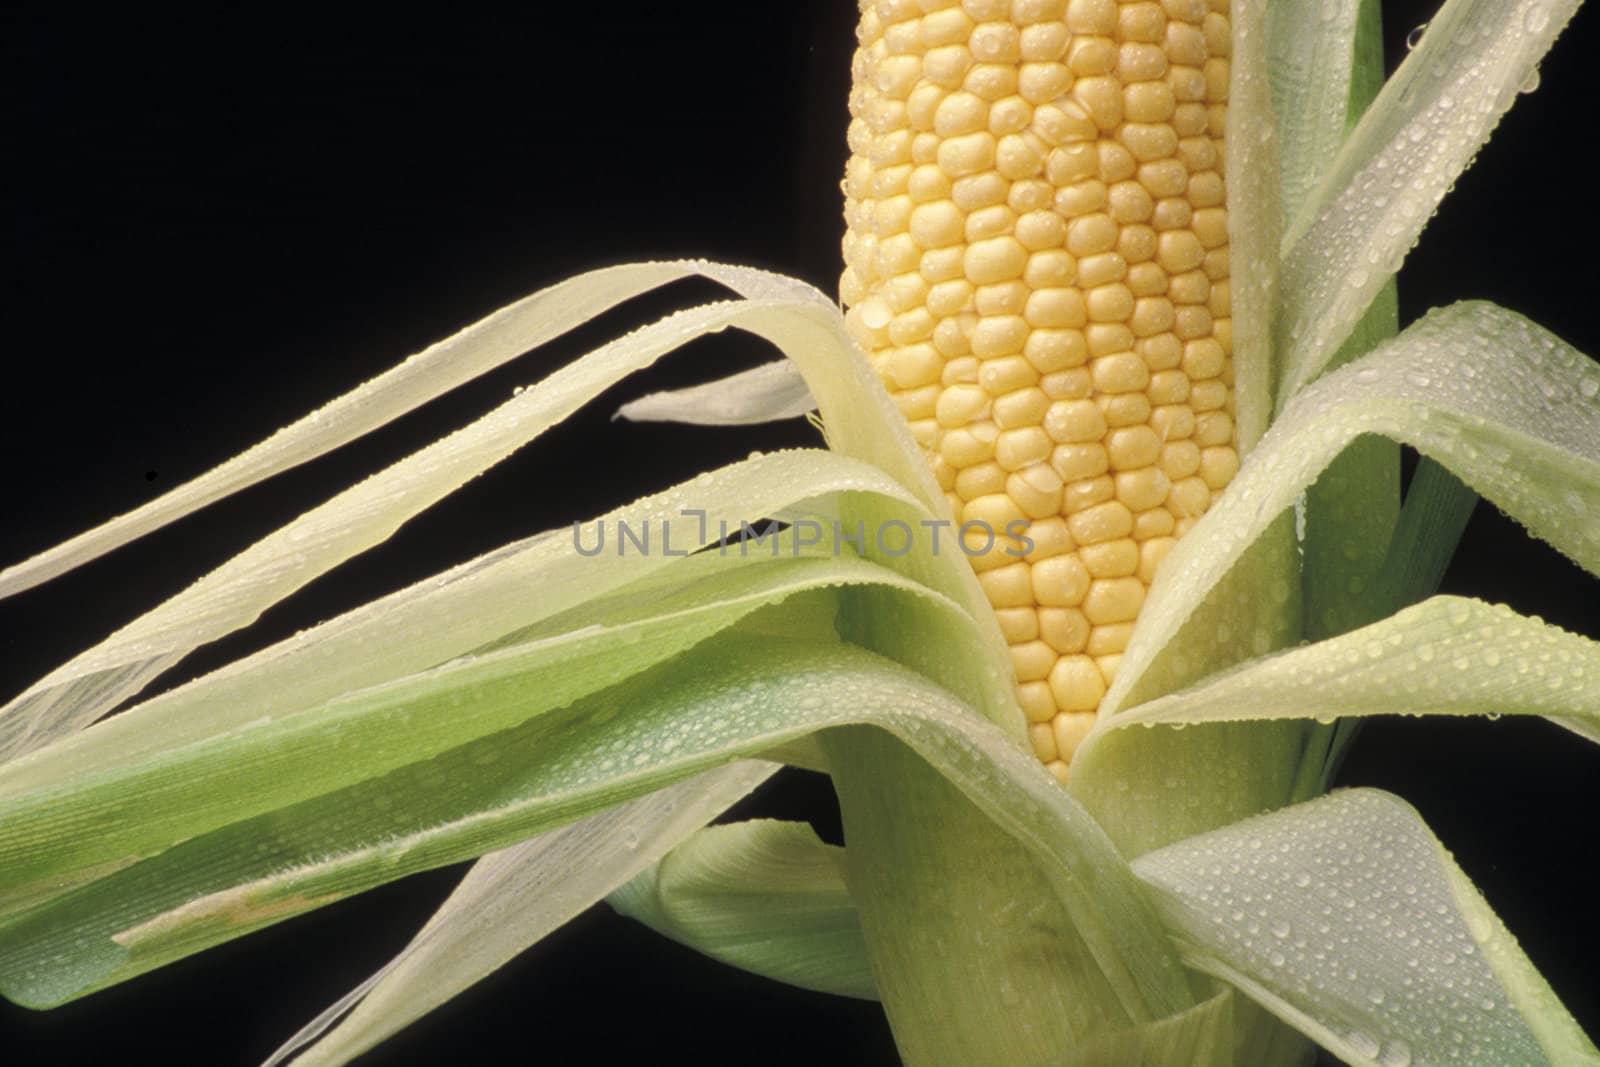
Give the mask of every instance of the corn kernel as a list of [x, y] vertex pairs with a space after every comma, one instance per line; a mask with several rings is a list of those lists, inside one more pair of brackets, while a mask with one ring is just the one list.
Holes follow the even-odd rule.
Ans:
[[1034, 603], [1051, 607], [1074, 607], [1081, 603], [1089, 588], [1091, 578], [1087, 569], [1076, 555], [1063, 555], [1041, 560], [1031, 565], [1031, 584]]
[[[1057, 751], [1054, 736], [1054, 727], [1048, 722], [1035, 722], [1029, 726], [1029, 736], [1034, 754], [1041, 763], [1048, 763], [1056, 759]], [[1054, 708], [1052, 700], [1051, 711], [1053, 717]]]
[[1049, 685], [1056, 704], [1065, 712], [1090, 712], [1097, 706], [1105, 691], [1104, 681], [1098, 668], [1089, 656], [1078, 654], [1063, 656], [1055, 663], [1048, 676]]
[[1037, 614], [1040, 637], [1060, 654], [1069, 654], [1082, 651], [1086, 648], [1091, 628], [1087, 618], [1077, 608], [1039, 607]]

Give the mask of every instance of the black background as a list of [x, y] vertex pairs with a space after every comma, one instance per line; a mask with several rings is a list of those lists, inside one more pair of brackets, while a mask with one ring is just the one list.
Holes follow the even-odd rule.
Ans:
[[[655, 257], [701, 256], [776, 268], [833, 291], [841, 226], [838, 200], [853, 4], [787, 4], [527, 6], [519, 15], [340, 18], [255, 12], [93, 14], [65, 7], [9, 7], [0, 18], [0, 86], [4, 384], [0, 391], [0, 562], [14, 562], [183, 482], [413, 351], [521, 294], [589, 266]], [[608, 1062], [680, 1049], [713, 1062], [889, 1063], [893, 1048], [875, 1007], [795, 992], [706, 962], [599, 908], [373, 1055], [373, 1062], [475, 1061], [507, 1048]], [[1404, 722], [1372, 723], [1348, 763], [1343, 782], [1394, 788], [1418, 806], [1590, 1031], [1600, 1031], [1600, 990], [1588, 970], [1600, 933], [1587, 878], [1600, 785], [1600, 751], [1542, 723]], [[396, 951], [453, 884], [450, 870], [422, 876], [280, 926], [47, 1015], [0, 1005], [0, 1062], [251, 1063]], [[609, 424], [621, 400], [768, 358], [757, 342], [737, 335], [706, 340], [638, 377], [406, 527], [394, 539], [274, 609], [249, 633], [198, 652], [173, 678], [186, 677], [513, 537], [594, 513], [759, 448], [815, 443], [802, 423], [747, 433]], [[1404, 315], [1461, 297], [1488, 297], [1526, 313], [1591, 353], [1600, 352], [1591, 251], [1600, 241], [1584, 174], [1594, 92], [1588, 57], [1600, 30], [1595, 12], [1581, 14], [1544, 66], [1541, 89], [1521, 101], [1425, 235], [1402, 280]], [[685, 285], [488, 376], [375, 435], [0, 607], [0, 689], [8, 695], [331, 492], [465, 421], [601, 338], [716, 290]], [[1502, 601], [1590, 634], [1600, 633], [1595, 582], [1482, 505], [1445, 589]], [[830, 824], [826, 792], [800, 775], [749, 810]], [[1432, 5], [1391, 1], [1387, 28], [1392, 54]]]

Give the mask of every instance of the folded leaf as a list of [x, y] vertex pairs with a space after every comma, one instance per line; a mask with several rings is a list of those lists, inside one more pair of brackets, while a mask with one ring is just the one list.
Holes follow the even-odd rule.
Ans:
[[1156, 892], [1158, 905], [1189, 965], [1228, 982], [1350, 1064], [1389, 1067], [1441, 1063], [1559, 1065], [1600, 1063], [1597, 1052], [1440, 844], [1406, 803], [1378, 790], [1340, 792], [1169, 846], [1135, 860], [1135, 870]]
[[876, 991], [857, 914], [844, 882], [844, 849], [824, 844], [808, 824], [761, 820], [712, 827], [696, 832], [648, 870], [611, 894], [609, 901], [616, 910], [714, 959], [800, 987], [865, 999], [876, 999]]

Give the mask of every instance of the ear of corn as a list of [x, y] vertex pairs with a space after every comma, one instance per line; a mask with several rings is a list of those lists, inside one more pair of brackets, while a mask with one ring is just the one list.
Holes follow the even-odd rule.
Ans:
[[1000, 540], [972, 558], [1008, 642], [1036, 754], [1060, 779], [1110, 683], [1156, 568], [1239, 467], [1233, 418], [1228, 243], [1223, 166], [1230, 37], [1226, 0], [968, 0], [863, 2], [851, 106], [842, 294], [852, 335], [868, 353], [930, 459], [969, 550]]

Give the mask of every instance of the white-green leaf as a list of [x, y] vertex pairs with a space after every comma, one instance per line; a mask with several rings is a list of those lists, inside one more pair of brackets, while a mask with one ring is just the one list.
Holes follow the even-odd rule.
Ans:
[[412, 941], [393, 960], [295, 1034], [267, 1062], [266, 1067], [293, 1059], [300, 1067], [343, 1063], [366, 1051], [481, 980], [660, 858], [775, 772], [776, 765], [741, 760], [482, 858]]
[[1316, 377], [1412, 247], [1449, 188], [1487, 140], [1492, 129], [1533, 76], [1539, 63], [1582, 0], [1447, 0], [1417, 46], [1385, 86], [1286, 232], [1280, 286], [1279, 354], [1283, 364], [1277, 399], [1279, 410], [1302, 387]]
[[1536, 715], [1587, 723], [1590, 730], [1600, 729], [1600, 643], [1518, 614], [1506, 607], [1460, 597], [1438, 596], [1403, 610], [1388, 619], [1331, 639], [1261, 658], [1212, 678], [1190, 690], [1159, 698], [1125, 711], [1106, 725], [1185, 724], [1268, 719], [1352, 717], [1390, 714], [1479, 716]]
[[[736, 533], [740, 519], [753, 520], [806, 497], [839, 492], [887, 493], [914, 523], [923, 516], [908, 492], [873, 468], [835, 455], [806, 451], [755, 457], [601, 516], [581, 532], [563, 530], [508, 546], [371, 603], [232, 664], [28, 757], [0, 768], [0, 796], [49, 785], [59, 776], [80, 777], [103, 765], [124, 765], [133, 759], [307, 709], [348, 693], [424, 671], [677, 562], [676, 554], [716, 540], [725, 521]], [[124, 646], [125, 665], [98, 670], [81, 660], [57, 673], [59, 692], [39, 691], [42, 704], [21, 706], [0, 721], [0, 736], [25, 745], [30, 731], [59, 732], [61, 721], [48, 718], [48, 701], [60, 699], [68, 709], [100, 692], [106, 677], [151, 670], [154, 656], [147, 645]], [[653, 531], [655, 551], [620, 551], [616, 537], [619, 523]], [[592, 547], [596, 527], [611, 530], [611, 549], [590, 558], [579, 552], [579, 543]]]
[[1150, 885], [1186, 963], [1235, 986], [1350, 1064], [1378, 1067], [1452, 1063], [1568, 1065], [1600, 1063], [1599, 1055], [1452, 859], [1408, 804], [1380, 791], [1351, 789], [1168, 846], [1135, 861], [1135, 871]]
[[758, 819], [712, 827], [694, 833], [665, 857], [608, 897], [615, 910], [715, 959], [799, 987], [865, 999], [876, 999], [876, 990], [858, 917], [844, 882], [844, 849], [823, 843], [808, 824]]
[[787, 360], [778, 360], [698, 386], [650, 394], [622, 406], [614, 417], [640, 422], [663, 421], [698, 425], [733, 426], [756, 424], [803, 416], [818, 407], [795, 364]]
[[1253, 448], [1266, 430], [1272, 410], [1272, 394], [1279, 373], [1272, 344], [1278, 282], [1279, 206], [1278, 149], [1268, 68], [1267, 0], [1236, 0], [1232, 13], [1232, 58], [1229, 87], [1229, 129], [1239, 132], [1225, 140], [1225, 164], [1229, 182], [1228, 211], [1235, 415], [1241, 454]]
[[1286, 224], [1335, 157], [1346, 133], [1358, 11], [1362, 0], [1279, 0], [1267, 8], [1268, 54], [1272, 103], [1279, 133], [1281, 208]]
[[9, 596], [54, 577], [227, 496], [333, 450], [521, 354], [579, 326], [619, 304], [674, 281], [698, 275], [717, 281], [749, 298], [822, 298], [807, 285], [779, 275], [703, 262], [679, 261], [622, 265], [581, 274], [526, 296], [426, 349], [294, 423], [231, 460], [147, 504], [0, 573], [0, 597]]
[[[1111, 714], [1127, 706], [1129, 694], [1160, 656], [1195, 655], [1198, 650], [1168, 648], [1173, 637], [1231, 568], [1344, 447], [1359, 434], [1375, 433], [1412, 445], [1593, 574], [1600, 569], [1600, 368], [1551, 334], [1518, 315], [1489, 304], [1471, 302], [1437, 310], [1373, 352], [1324, 378], [1298, 395], [1201, 521], [1175, 546], [1158, 573], [1101, 714]], [[1269, 635], [1258, 652], [1273, 650]]]
[[[34, 750], [95, 720], [199, 645], [249, 624], [266, 608], [343, 561], [385, 539], [404, 522], [571, 413], [613, 383], [695, 337], [734, 326], [767, 338], [799, 364], [829, 419], [831, 445], [837, 450], [869, 461], [939, 513], [945, 506], [926, 466], [874, 374], [848, 340], [835, 306], [802, 283], [740, 268], [701, 265], [693, 271], [746, 287], [761, 298], [692, 308], [630, 334], [569, 365], [482, 418], [305, 513], [176, 596], [46, 677], [0, 710], [0, 761]], [[982, 599], [974, 578], [962, 576], [957, 596], [976, 605]], [[692, 498], [684, 507], [704, 507]]]

